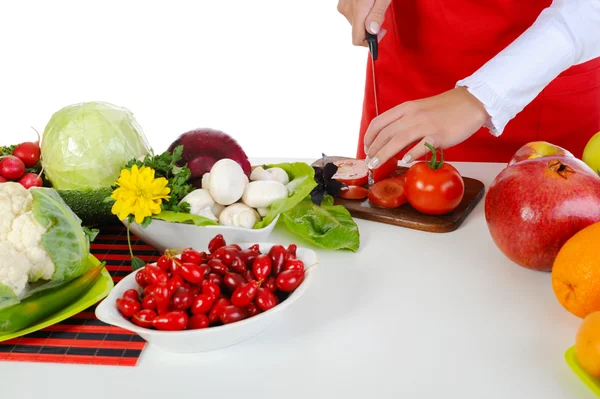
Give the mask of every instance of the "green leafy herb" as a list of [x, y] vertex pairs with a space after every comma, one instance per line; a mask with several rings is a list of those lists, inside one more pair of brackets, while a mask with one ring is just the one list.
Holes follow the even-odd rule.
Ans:
[[89, 229], [88, 227], [84, 226], [83, 229], [84, 232], [88, 238], [90, 243], [93, 242], [99, 233], [99, 230], [97, 229]]
[[172, 222], [188, 224], [192, 224], [198, 226], [203, 226], [218, 225], [218, 223], [210, 219], [200, 216], [188, 213], [176, 212], [168, 211], [164, 211], [159, 214], [154, 216], [153, 218], [162, 220], [168, 222]]
[[266, 169], [278, 167], [286, 171], [289, 177], [290, 181], [286, 186], [290, 195], [287, 198], [281, 199], [275, 202], [271, 205], [267, 214], [263, 219], [254, 226], [256, 230], [267, 226], [279, 215], [287, 211], [292, 209], [308, 196], [313, 189], [317, 184], [315, 181], [313, 168], [308, 164], [301, 162], [285, 163], [265, 165], [264, 168]]
[[12, 155], [14, 150], [17, 146], [18, 145], [12, 145], [8, 146], [0, 146], [0, 156], [5, 156]]
[[306, 197], [303, 201], [292, 209], [282, 214], [283, 221], [289, 230], [294, 233], [312, 243], [323, 248], [335, 250], [344, 249], [348, 249], [354, 252], [358, 250], [360, 243], [360, 236], [358, 227], [350, 214], [346, 208], [340, 205], [334, 205], [333, 197], [327, 195], [322, 198], [321, 205], [315, 204], [310, 197]]

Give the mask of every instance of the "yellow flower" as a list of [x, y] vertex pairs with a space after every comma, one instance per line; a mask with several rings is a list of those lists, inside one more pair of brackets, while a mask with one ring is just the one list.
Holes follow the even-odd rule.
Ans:
[[151, 168], [144, 166], [138, 169], [137, 165], [133, 165], [132, 170], [123, 169], [116, 184], [119, 187], [113, 191], [111, 198], [116, 200], [112, 207], [112, 213], [118, 216], [121, 221], [131, 215], [135, 215], [135, 222], [141, 224], [145, 218], [161, 212], [162, 199], [169, 199], [170, 188], [165, 186], [169, 183], [166, 178], [155, 178], [155, 171]]

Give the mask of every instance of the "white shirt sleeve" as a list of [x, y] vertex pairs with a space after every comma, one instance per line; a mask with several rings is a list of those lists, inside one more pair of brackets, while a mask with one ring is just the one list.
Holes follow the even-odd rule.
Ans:
[[495, 137], [501, 135], [507, 123], [521, 111], [553, 80], [561, 73], [572, 66], [585, 62], [600, 56], [600, 0], [554, 0], [551, 6], [543, 10], [534, 24], [512, 43], [483, 66], [472, 75], [458, 82], [456, 86], [464, 86], [477, 98], [482, 102], [491, 118], [485, 125]]

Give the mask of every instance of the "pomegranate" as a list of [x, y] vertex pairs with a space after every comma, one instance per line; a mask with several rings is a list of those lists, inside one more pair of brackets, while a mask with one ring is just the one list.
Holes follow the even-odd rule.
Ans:
[[600, 220], [600, 177], [579, 159], [567, 156], [546, 156], [533, 159], [520, 161], [504, 169], [496, 178], [491, 185], [485, 200], [485, 216], [488, 228], [495, 243], [502, 252], [515, 263], [526, 268], [541, 271], [551, 271], [553, 262], [562, 245], [572, 236], [582, 229]]

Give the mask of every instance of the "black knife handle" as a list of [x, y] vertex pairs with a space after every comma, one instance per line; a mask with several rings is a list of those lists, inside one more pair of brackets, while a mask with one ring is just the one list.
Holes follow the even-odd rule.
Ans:
[[366, 39], [368, 43], [370, 53], [373, 60], [377, 60], [378, 56], [378, 41], [377, 36], [366, 31]]

